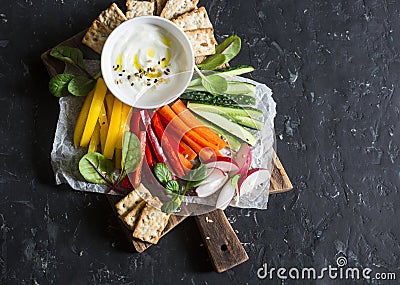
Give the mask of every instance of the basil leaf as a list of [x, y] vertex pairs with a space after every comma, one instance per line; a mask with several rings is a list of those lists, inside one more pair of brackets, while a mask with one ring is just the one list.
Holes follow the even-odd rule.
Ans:
[[186, 180], [188, 181], [186, 185], [187, 190], [189, 188], [198, 186], [207, 176], [207, 168], [205, 164], [200, 164], [199, 166], [191, 170], [188, 174]]
[[161, 210], [166, 213], [172, 213], [176, 211], [180, 206], [181, 204], [181, 200], [179, 199], [173, 199], [171, 200], [166, 202], [162, 205]]
[[235, 35], [229, 37], [220, 44], [216, 46], [215, 51], [216, 49], [216, 53], [226, 55], [226, 62], [228, 62], [234, 58], [240, 51], [241, 47], [241, 38]]
[[95, 153], [89, 153], [83, 156], [79, 162], [79, 171], [86, 181], [97, 184], [104, 184], [109, 185], [113, 178], [114, 167], [114, 163], [110, 160], [103, 156], [102, 154], [94, 152]]
[[134, 134], [130, 132], [125, 132], [123, 137], [122, 152], [121, 165], [124, 170], [128, 173], [131, 173], [135, 171], [138, 167], [142, 158], [140, 142], [137, 136]]
[[178, 194], [180, 194], [180, 190], [179, 183], [175, 180], [170, 180], [166, 182], [165, 187], [166, 191], [171, 194], [173, 193]]
[[95, 81], [91, 79], [85, 78], [87, 77], [77, 76], [79, 77], [75, 77], [69, 82], [68, 86], [68, 90], [72, 95], [79, 96], [85, 96], [93, 89], [95, 85]]
[[83, 55], [81, 51], [77, 48], [74, 48], [66, 46], [56, 46], [58, 47], [54, 47], [50, 52], [50, 55], [66, 63], [67, 63], [78, 66], [83, 68]]
[[214, 70], [223, 64], [227, 61], [227, 59], [226, 55], [222, 54], [215, 54], [206, 58], [202, 63], [197, 65], [199, 69], [204, 70]]
[[157, 163], [154, 167], [154, 173], [159, 182], [163, 184], [166, 184], [167, 182], [172, 180], [172, 174], [168, 167], [165, 164], [161, 163]]
[[63, 97], [69, 95], [68, 89], [68, 85], [70, 81], [74, 78], [74, 75], [63, 73], [64, 74], [59, 74], [53, 77], [49, 82], [49, 89], [50, 93], [56, 97]]

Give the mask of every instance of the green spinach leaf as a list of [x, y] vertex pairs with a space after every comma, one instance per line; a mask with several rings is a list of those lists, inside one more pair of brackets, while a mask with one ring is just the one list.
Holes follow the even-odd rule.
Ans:
[[241, 46], [241, 38], [235, 35], [229, 37], [220, 44], [216, 46], [216, 53], [226, 55], [226, 62], [228, 62], [234, 58], [240, 52]]
[[202, 63], [197, 65], [198, 68], [202, 70], [214, 70], [223, 64], [227, 62], [227, 58], [226, 55], [222, 54], [215, 54], [206, 58]]
[[216, 74], [214, 74], [207, 76], [203, 75], [201, 71], [195, 65], [195, 69], [201, 78], [201, 82], [205, 89], [209, 92], [215, 95], [219, 95], [223, 94], [227, 91], [228, 85], [227, 80], [223, 77]]
[[83, 156], [79, 162], [79, 170], [81, 174], [85, 179], [86, 181], [97, 184], [101, 184], [112, 185], [113, 176], [114, 168], [114, 163], [110, 160], [103, 156], [102, 154], [94, 152], [95, 153], [89, 153]]
[[64, 74], [59, 74], [53, 77], [49, 82], [49, 89], [50, 93], [56, 97], [63, 97], [69, 95], [68, 88], [68, 86], [70, 82], [74, 77], [74, 75], [63, 73]]
[[56, 46], [58, 47], [54, 47], [50, 52], [50, 55], [66, 63], [68, 63], [83, 68], [83, 55], [82, 53], [79, 49], [66, 46]]
[[86, 78], [87, 77], [85, 77], [79, 76], [75, 77], [70, 81], [68, 85], [68, 92], [75, 96], [86, 96], [94, 87], [96, 82], [94, 80]]
[[137, 136], [134, 134], [130, 132], [125, 132], [123, 137], [122, 152], [121, 164], [122, 168], [127, 172], [125, 173], [131, 173], [135, 171], [138, 167], [142, 158], [142, 154], [141, 149], [140, 142]]

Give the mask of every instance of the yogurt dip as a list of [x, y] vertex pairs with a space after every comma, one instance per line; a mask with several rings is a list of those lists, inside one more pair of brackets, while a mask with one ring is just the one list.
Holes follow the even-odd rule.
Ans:
[[[112, 65], [109, 65], [114, 86], [114, 90], [118, 89], [117, 93], [123, 93], [133, 101], [140, 100], [142, 96], [148, 101], [153, 99], [156, 101], [167, 103], [171, 93], [175, 94], [183, 78], [178, 77], [187, 77], [187, 73], [191, 74], [193, 70], [183, 46], [179, 40], [162, 26], [149, 23], [137, 23], [131, 26], [118, 36], [118, 40], [116, 40], [109, 46]], [[166, 97], [164, 99], [158, 96]]]

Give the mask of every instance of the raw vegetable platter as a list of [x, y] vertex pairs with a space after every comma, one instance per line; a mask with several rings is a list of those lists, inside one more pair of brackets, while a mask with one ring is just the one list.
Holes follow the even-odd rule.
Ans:
[[[63, 62], [82, 70], [81, 74], [72, 72], [72, 76], [58, 75], [65, 86], [55, 85], [57, 90], [50, 88], [53, 94], [70, 95], [60, 99], [61, 112], [52, 155], [57, 183], [66, 182], [78, 190], [126, 195], [133, 186], [153, 180], [164, 191], [161, 206], [163, 212], [172, 213], [163, 234], [168, 231], [186, 217], [175, 216], [181, 214], [201, 214], [215, 208], [225, 208], [230, 204], [234, 206], [266, 208], [269, 188], [271, 193], [291, 190], [291, 184], [273, 150], [273, 120], [275, 108], [269, 88], [261, 84], [235, 76], [252, 71], [252, 67], [244, 66], [234, 68], [216, 69], [234, 57], [240, 51], [240, 39], [232, 36], [216, 48], [217, 54], [201, 64], [188, 89], [176, 102], [155, 110], [133, 110], [112, 100], [90, 60], [99, 59], [97, 55], [80, 43], [85, 32], [82, 32], [54, 49], [43, 54], [42, 58], [53, 77], [66, 71]], [[91, 114], [88, 105], [93, 105], [97, 93], [100, 111], [95, 115], [93, 131], [86, 131]], [[148, 247], [148, 243], [133, 239], [134, 246], [140, 251]], [[215, 74], [225, 79], [226, 86], [211, 81]], [[189, 202], [209, 207], [183, 209]], [[67, 58], [77, 50], [67, 48], [79, 48], [78, 57]], [[121, 198], [108, 195], [112, 205]], [[101, 127], [105, 123], [108, 127], [106, 134], [101, 135]], [[119, 117], [119, 121], [110, 129], [113, 117]], [[228, 48], [230, 58], [220, 56]], [[107, 143], [108, 139], [116, 140], [111, 147]], [[222, 195], [225, 200], [218, 202]], [[214, 74], [206, 70], [215, 70]], [[253, 186], [259, 186], [255, 192]]]

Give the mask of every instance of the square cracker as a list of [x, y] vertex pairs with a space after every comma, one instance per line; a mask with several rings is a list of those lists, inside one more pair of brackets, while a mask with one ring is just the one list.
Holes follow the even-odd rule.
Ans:
[[155, 4], [154, 2], [147, 1], [143, 1], [127, 0], [126, 3], [127, 8], [126, 17], [129, 19], [136, 17], [149, 15], [153, 15], [154, 14]]
[[184, 14], [174, 19], [172, 19], [172, 22], [179, 26], [181, 28], [185, 31], [200, 29], [213, 28], [213, 26], [209, 18], [206, 10], [204, 7], [200, 7], [200, 8]]
[[133, 230], [136, 223], [136, 221], [140, 214], [143, 208], [145, 207], [146, 203], [144, 200], [142, 200], [132, 209], [122, 218], [121, 218], [126, 226], [130, 229]]
[[206, 55], [210, 55], [215, 53], [215, 46], [217, 43], [214, 36], [214, 31], [211, 27], [206, 29], [199, 29], [190, 31], [186, 31], [185, 33], [188, 37], [193, 49], [195, 58], [196, 57], [198, 57]]
[[[142, 211], [137, 221], [135, 228], [133, 232], [133, 237], [137, 238], [146, 242], [156, 244], [160, 238], [168, 222], [170, 215], [163, 212], [159, 209], [149, 204], [147, 204]], [[160, 206], [161, 202], [156, 198], [154, 198], [154, 203]]]
[[136, 189], [132, 191], [122, 199], [115, 205], [117, 212], [120, 217], [124, 217], [125, 216], [133, 209], [144, 200], [142, 198], [146, 199], [150, 197], [151, 197], [151, 195], [149, 191], [141, 184]]
[[106, 40], [111, 32], [111, 29], [110, 29], [99, 21], [95, 20], [85, 35], [82, 41], [82, 43], [93, 49], [96, 53], [101, 54], [104, 45]]
[[172, 19], [177, 17], [185, 13], [193, 10], [197, 8], [197, 6], [198, 0], [168, 0], [165, 5], [165, 6], [160, 14], [160, 16], [165, 18], [168, 19]]
[[103, 24], [112, 30], [113, 30], [123, 22], [127, 20], [127, 19], [124, 14], [118, 7], [115, 3], [112, 3], [109, 8], [105, 10], [99, 15], [98, 20]]

